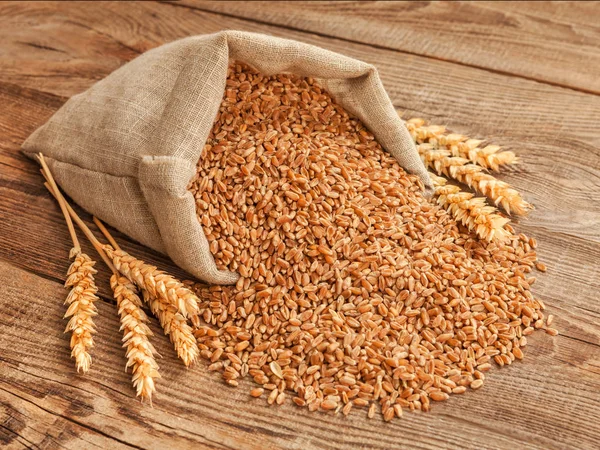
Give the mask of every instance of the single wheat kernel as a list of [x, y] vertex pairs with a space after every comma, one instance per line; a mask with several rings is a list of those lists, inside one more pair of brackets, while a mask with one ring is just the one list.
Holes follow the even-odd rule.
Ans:
[[279, 393], [277, 389], [273, 389], [271, 393], [269, 395], [267, 401], [269, 405], [273, 404], [276, 400], [278, 396]]
[[429, 396], [430, 398], [435, 401], [440, 401], [447, 400], [449, 397], [449, 395], [445, 393], [441, 392], [433, 392], [429, 394]]
[[255, 388], [251, 390], [250, 393], [251, 396], [256, 398], [261, 397], [264, 392], [264, 389], [262, 388]]
[[369, 408], [368, 413], [367, 415], [369, 419], [372, 419], [374, 417], [376, 408], [375, 402], [374, 404], [373, 402]]
[[470, 387], [473, 389], [479, 389], [483, 384], [483, 380], [479, 379], [477, 380], [473, 380], [475, 381], [471, 382]]

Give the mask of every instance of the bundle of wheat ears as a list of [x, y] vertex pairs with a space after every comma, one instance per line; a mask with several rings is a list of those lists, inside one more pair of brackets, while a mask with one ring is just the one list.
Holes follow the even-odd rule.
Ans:
[[[427, 126], [423, 119], [415, 118], [407, 121], [406, 125], [427, 168], [435, 172], [430, 174], [435, 187], [435, 194], [438, 204], [448, 210], [456, 219], [484, 240], [503, 240], [510, 234], [509, 219], [502, 216], [495, 207], [486, 203], [486, 197], [496, 206], [501, 206], [507, 214], [525, 215], [534, 207], [523, 199], [519, 192], [506, 183], [489, 174], [488, 171], [498, 171], [504, 166], [516, 164], [520, 161], [512, 151], [502, 151], [498, 145], [480, 146], [484, 141], [453, 133], [448, 133], [445, 127], [434, 125]], [[446, 184], [448, 178], [464, 184], [485, 197], [476, 197], [472, 193], [461, 191], [460, 187]]]
[[71, 317], [66, 330], [72, 332], [71, 347], [78, 371], [88, 372], [92, 361], [90, 350], [93, 346], [92, 335], [95, 329], [92, 319], [97, 313], [94, 303], [97, 291], [93, 276], [96, 272], [93, 262], [90, 257], [82, 253], [72, 220], [76, 222], [113, 274], [110, 283], [117, 304], [127, 361], [125, 368], [132, 370], [132, 382], [138, 396], [143, 400], [152, 401], [152, 396], [155, 391], [155, 380], [160, 377], [155, 357], [157, 353], [150, 341], [152, 333], [147, 324], [148, 318], [142, 308], [141, 296], [159, 320], [165, 334], [169, 335], [177, 353], [187, 367], [197, 359], [199, 351], [191, 327], [187, 322], [188, 318], [193, 318], [198, 311], [198, 298], [184, 284], [153, 266], [131, 256], [122, 250], [99, 220], [94, 218], [95, 223], [111, 245], [102, 244], [66, 201], [56, 184], [42, 154], [38, 154], [46, 187], [58, 202], [65, 218], [74, 246], [70, 255], [76, 259], [68, 270], [66, 286], [72, 288], [65, 302], [70, 305], [64, 317]]
[[[205, 329], [199, 320], [199, 298], [180, 281], [123, 251], [100, 221], [94, 218], [94, 222], [110, 244], [102, 244], [66, 201], [56, 184], [42, 154], [38, 154], [46, 187], [58, 202], [64, 216], [73, 244], [70, 256], [74, 261], [68, 270], [65, 286], [71, 289], [65, 303], [69, 305], [64, 317], [69, 319], [66, 331], [72, 333], [70, 344], [77, 371], [88, 372], [92, 361], [91, 352], [95, 327], [92, 318], [97, 315], [94, 260], [82, 252], [73, 223], [77, 224], [113, 273], [110, 280], [123, 333], [123, 346], [126, 350], [126, 370], [131, 368], [133, 385], [138, 397], [151, 403], [155, 389], [155, 380], [161, 377], [155, 357], [157, 353], [150, 341], [152, 333], [148, 325], [148, 317], [141, 307], [145, 302], [161, 324], [165, 334], [169, 336], [179, 358], [189, 367], [199, 358], [200, 351], [194, 332]], [[451, 133], [441, 126], [427, 126], [422, 119], [410, 119], [406, 125], [416, 144], [423, 161], [430, 170], [435, 189], [435, 201], [482, 240], [505, 240], [513, 233], [508, 220], [495, 206], [502, 207], [507, 214], [525, 215], [532, 207], [510, 185], [496, 178], [487, 171], [497, 171], [503, 166], [517, 163], [518, 159], [513, 152], [505, 151], [494, 145], [481, 146], [482, 141]], [[465, 184], [486, 197], [476, 197], [473, 193], [461, 191], [460, 187], [447, 183], [447, 178]], [[494, 205], [487, 204], [486, 196]]]

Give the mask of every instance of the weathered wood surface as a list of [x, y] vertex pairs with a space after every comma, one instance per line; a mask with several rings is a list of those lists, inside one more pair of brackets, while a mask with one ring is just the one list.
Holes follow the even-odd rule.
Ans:
[[600, 66], [600, 6], [594, 2], [583, 3], [563, 2], [551, 5], [547, 2], [532, 2], [524, 6], [519, 2], [354, 2], [344, 2], [344, 6], [334, 2], [291, 2], [284, 7], [275, 2], [199, 2], [183, 0], [187, 5], [206, 11], [212, 11], [302, 31], [308, 31], [324, 36], [341, 38], [349, 42], [367, 43], [379, 47], [398, 51], [401, 58], [408, 53], [532, 79], [588, 92], [600, 93], [600, 78], [597, 71]]
[[[582, 4], [520, 5], [508, 4], [457, 6], [471, 15], [453, 15], [451, 5], [375, 5], [373, 15], [358, 14], [365, 6], [344, 3], [333, 7], [313, 5], [321, 20], [296, 5], [261, 5], [262, 17], [255, 17], [251, 7], [230, 3], [159, 4], [160, 3], [0, 3], [0, 283], [4, 287], [0, 302], [0, 442], [11, 448], [175, 447], [238, 448], [596, 448], [600, 447], [600, 306], [597, 297], [597, 281], [600, 275], [600, 102], [589, 74], [596, 54], [591, 50], [587, 62], [576, 59], [595, 29], [591, 19], [594, 9]], [[248, 396], [249, 382], [234, 390], [224, 385], [218, 374], [206, 372], [206, 364], [187, 371], [174, 357], [167, 339], [153, 323], [163, 376], [153, 409], [135, 402], [120, 343], [117, 318], [103, 267], [99, 276], [101, 292], [98, 342], [92, 371], [85, 377], [75, 374], [63, 328], [64, 274], [68, 266], [68, 236], [59, 209], [43, 188], [37, 165], [18, 152], [22, 141], [71, 96], [82, 91], [141, 52], [177, 38], [224, 29], [242, 29], [302, 40], [375, 63], [395, 105], [408, 117], [421, 116], [473, 136], [484, 136], [519, 153], [525, 164], [503, 177], [519, 188], [537, 209], [516, 228], [538, 238], [540, 258], [549, 265], [549, 273], [540, 276], [533, 288], [555, 316], [560, 336], [533, 335], [524, 362], [490, 372], [484, 388], [436, 405], [430, 414], [406, 414], [402, 420], [387, 425], [379, 419], [367, 421], [363, 410], [344, 417], [314, 413], [289, 405], [271, 407]], [[486, 20], [487, 39], [508, 52], [474, 53], [475, 60], [460, 60], [460, 35], [476, 32], [469, 24], [482, 8], [503, 17], [518, 17], [519, 27], [508, 31], [489, 14]], [[417, 23], [423, 23], [432, 7], [436, 26], [446, 34], [435, 35], [433, 24], [422, 47], [400, 48], [399, 35], [413, 33], [411, 21], [382, 13], [388, 8], [403, 10]], [[548, 38], [527, 39], [545, 68], [543, 77], [532, 71], [535, 61], [513, 55], [519, 40], [510, 31], [523, 36], [547, 33]], [[182, 276], [168, 260], [122, 237], [125, 248]], [[567, 60], [558, 76], [552, 72], [555, 54], [546, 44], [559, 35]], [[443, 58], [427, 52], [437, 48], [456, 51], [453, 58]], [[286, 10], [297, 19], [293, 27], [280, 11]], [[567, 28], [586, 36], [568, 40]], [[397, 35], [381, 31], [393, 24]], [[554, 28], [560, 15], [561, 34]], [[314, 23], [324, 26], [313, 35]]]

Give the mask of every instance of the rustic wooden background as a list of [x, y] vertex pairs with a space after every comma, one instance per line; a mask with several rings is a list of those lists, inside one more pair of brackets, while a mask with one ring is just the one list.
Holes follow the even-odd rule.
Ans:
[[[212, 448], [216, 449], [335, 448], [481, 448], [600, 449], [600, 142], [600, 5], [596, 3], [302, 3], [182, 2], [172, 3], [16, 3], [0, 2], [0, 444], [12, 448]], [[208, 373], [205, 363], [187, 371], [174, 357], [169, 344], [154, 324], [163, 375], [153, 409], [135, 401], [120, 341], [119, 326], [104, 271], [100, 276], [99, 329], [93, 367], [88, 376], [78, 376], [69, 357], [68, 336], [63, 334], [63, 282], [68, 263], [69, 238], [58, 207], [43, 188], [37, 165], [18, 152], [23, 141], [71, 96], [77, 94], [144, 51], [176, 38], [235, 28], [302, 40], [376, 64], [394, 103], [407, 117], [420, 116], [475, 137], [485, 137], [518, 153], [525, 163], [504, 177], [524, 192], [537, 209], [516, 227], [539, 240], [541, 257], [550, 271], [539, 277], [534, 290], [556, 317], [557, 338], [538, 333], [531, 337], [524, 362], [490, 372], [484, 388], [435, 405], [431, 414], [412, 413], [388, 425], [379, 417], [368, 422], [365, 411], [355, 411], [348, 417], [309, 412], [291, 405], [271, 407], [248, 396], [249, 382], [236, 389], [224, 386], [218, 373]], [[169, 262], [123, 238], [125, 248], [182, 276]]]

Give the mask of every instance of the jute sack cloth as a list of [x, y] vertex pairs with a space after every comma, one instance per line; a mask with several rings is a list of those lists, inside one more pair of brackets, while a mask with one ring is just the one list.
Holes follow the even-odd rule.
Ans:
[[217, 269], [202, 227], [197, 219], [194, 198], [186, 188], [194, 173], [200, 155], [219, 108], [224, 93], [228, 64], [233, 60], [245, 62], [266, 75], [289, 72], [314, 78], [331, 93], [335, 100], [367, 126], [379, 142], [407, 171], [418, 175], [429, 189], [431, 183], [410, 136], [396, 113], [374, 66], [312, 45], [265, 35], [236, 31], [225, 31], [214, 34], [190, 37], [167, 44], [147, 52], [123, 66], [84, 92], [73, 97], [24, 143], [23, 151], [30, 156], [43, 151], [58, 183], [67, 194], [83, 208], [137, 241], [159, 252], [168, 254], [176, 264], [201, 280], [215, 284], [231, 284], [237, 282], [238, 274]]

